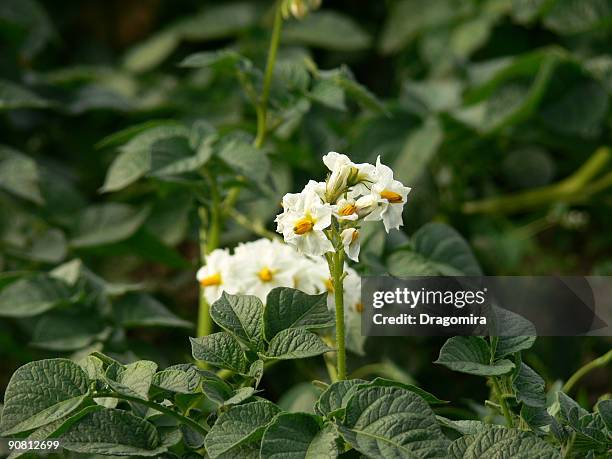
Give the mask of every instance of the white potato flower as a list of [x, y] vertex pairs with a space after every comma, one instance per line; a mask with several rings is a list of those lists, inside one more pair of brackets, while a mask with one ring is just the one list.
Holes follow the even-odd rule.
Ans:
[[313, 295], [333, 291], [329, 271], [326, 260], [322, 257], [315, 258], [301, 257], [302, 259], [297, 262], [299, 268], [295, 275], [295, 287], [304, 292]]
[[358, 261], [359, 251], [360, 253], [360, 248], [359, 231], [355, 228], [346, 228], [341, 232], [341, 236], [342, 242], [345, 252], [350, 259], [354, 261]]
[[230, 293], [236, 293], [240, 290], [239, 276], [236, 275], [236, 266], [232, 257], [227, 249], [216, 249], [206, 256], [206, 264], [199, 269], [196, 275], [198, 281], [202, 287], [204, 296], [208, 303], [211, 304], [218, 299], [223, 291]]
[[357, 210], [356, 201], [350, 197], [339, 199], [337, 203], [333, 207], [334, 211], [333, 213], [336, 218], [340, 221], [356, 221], [359, 217]]
[[403, 225], [402, 216], [402, 211], [411, 188], [405, 186], [400, 182], [393, 178], [393, 171], [387, 166], [381, 163], [379, 155], [376, 164], [376, 178], [371, 187], [371, 195], [375, 197], [378, 202], [378, 207], [376, 211], [372, 212], [363, 219], [366, 220], [375, 220], [382, 219], [387, 233], [391, 229], [398, 229]]
[[240, 244], [236, 247], [234, 256], [236, 268], [236, 274], [240, 277], [241, 289], [244, 293], [257, 296], [264, 302], [269, 292], [276, 287], [294, 287], [295, 281], [295, 275], [299, 267], [298, 261], [302, 256], [289, 246], [276, 240], [260, 239], [259, 240]]
[[304, 254], [314, 256], [319, 256], [334, 249], [324, 232], [331, 224], [332, 206], [322, 201], [320, 194], [321, 184], [311, 181], [300, 194], [288, 194], [284, 196], [283, 201], [284, 212], [276, 217], [277, 231], [283, 234], [284, 240]]
[[326, 197], [329, 202], [333, 202], [349, 187], [353, 187], [353, 191], [363, 193], [363, 188], [373, 181], [376, 171], [374, 166], [368, 163], [358, 164], [352, 162], [346, 155], [335, 152], [330, 152], [323, 156], [322, 160], [331, 172], [326, 184]]

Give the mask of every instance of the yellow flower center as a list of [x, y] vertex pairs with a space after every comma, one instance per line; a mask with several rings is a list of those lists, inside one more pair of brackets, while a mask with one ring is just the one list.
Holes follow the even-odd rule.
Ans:
[[348, 204], [346, 205], [340, 209], [339, 214], [342, 216], [348, 216], [354, 214], [356, 211], [356, 206], [352, 204]]
[[403, 200], [402, 196], [397, 193], [387, 190], [383, 190], [380, 194], [382, 198], [386, 199], [391, 203], [399, 203], [403, 201]]
[[334, 289], [333, 285], [332, 280], [328, 278], [325, 282], [325, 286], [328, 292], [331, 293], [335, 290]]
[[314, 222], [311, 217], [305, 216], [295, 222], [294, 229], [294, 233], [299, 235], [303, 235], [311, 231], [314, 226]]
[[269, 267], [264, 267], [258, 272], [258, 276], [262, 282], [268, 282], [272, 280], [273, 276], [273, 271], [268, 268]]
[[221, 285], [222, 281], [220, 273], [216, 273], [214, 274], [206, 277], [201, 280], [200, 281], [200, 285], [203, 287]]

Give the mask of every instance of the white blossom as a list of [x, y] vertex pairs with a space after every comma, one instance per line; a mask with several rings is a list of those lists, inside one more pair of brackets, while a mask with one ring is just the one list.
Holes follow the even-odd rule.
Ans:
[[206, 264], [198, 270], [196, 277], [202, 288], [204, 296], [208, 303], [211, 304], [218, 299], [223, 291], [230, 293], [236, 293], [240, 288], [240, 276], [237, 275], [235, 261], [227, 249], [216, 249], [206, 256]]
[[368, 163], [358, 164], [352, 162], [346, 155], [335, 152], [330, 152], [322, 157], [324, 163], [331, 172], [326, 184], [326, 197], [331, 202], [336, 200], [342, 193], [342, 191], [350, 187], [354, 187], [355, 191], [363, 192], [362, 188], [374, 180], [376, 170], [374, 166]]
[[240, 244], [235, 249], [236, 274], [240, 277], [241, 288], [245, 293], [256, 296], [264, 301], [271, 290], [276, 287], [293, 287], [295, 283], [294, 277], [300, 265], [296, 262], [301, 256], [293, 249], [287, 245], [275, 240], [260, 239], [256, 241]]
[[411, 188], [405, 186], [400, 182], [393, 178], [393, 171], [387, 166], [381, 163], [379, 155], [376, 164], [376, 178], [371, 187], [371, 194], [375, 197], [378, 202], [378, 209], [364, 218], [364, 220], [375, 220], [382, 219], [387, 233], [391, 229], [398, 229], [403, 225], [402, 216], [403, 208]]
[[342, 242], [345, 252], [350, 259], [354, 261], [358, 261], [359, 251], [360, 253], [360, 248], [359, 231], [355, 228], [345, 228], [341, 233]]
[[303, 254], [314, 256], [318, 256], [333, 250], [333, 246], [323, 231], [331, 225], [332, 209], [330, 204], [324, 203], [319, 194], [320, 186], [317, 182], [311, 182], [300, 194], [287, 194], [283, 199], [284, 212], [276, 217], [277, 231], [283, 234], [285, 242], [295, 247]]

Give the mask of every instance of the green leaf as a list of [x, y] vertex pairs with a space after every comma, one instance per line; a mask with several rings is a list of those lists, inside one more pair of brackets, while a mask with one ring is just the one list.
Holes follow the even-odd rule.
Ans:
[[260, 299], [255, 296], [247, 295], [233, 295], [223, 292], [222, 296], [212, 305], [210, 312], [212, 319], [220, 326], [246, 343], [251, 345], [256, 349], [260, 349], [263, 342], [263, 322], [264, 306]]
[[224, 455], [228, 457], [241, 457], [234, 453], [240, 446], [252, 441], [258, 441], [266, 428], [280, 411], [278, 407], [269, 401], [258, 401], [241, 405], [234, 406], [225, 413], [221, 414], [207, 435], [205, 443], [206, 450], [212, 459]]
[[220, 332], [199, 338], [190, 338], [192, 349], [192, 354], [195, 359], [205, 361], [215, 366], [228, 369], [236, 372], [244, 374], [247, 369], [248, 362], [238, 341], [230, 334], [224, 332]]
[[513, 387], [516, 394], [517, 401], [521, 402], [528, 406], [541, 408], [546, 406], [545, 383], [541, 376], [527, 365], [522, 362], [517, 375], [513, 382]]
[[126, 204], [114, 203], [110, 203], [101, 204], [88, 207], [77, 219], [70, 243], [73, 248], [82, 248], [103, 245], [118, 242], [126, 239], [133, 235], [142, 225], [148, 216], [149, 208], [138, 209]]
[[4, 407], [0, 424], [0, 435], [5, 436], [13, 435], [35, 429], [62, 418], [77, 409], [84, 401], [88, 392], [88, 378], [84, 371], [75, 363], [66, 359], [52, 359], [32, 362], [21, 367], [13, 374], [5, 392]]
[[402, 250], [396, 252], [388, 259], [388, 266], [390, 274], [400, 277], [405, 276], [426, 275], [471, 276], [483, 275], [481, 269], [470, 247], [460, 234], [450, 226], [440, 223], [428, 223], [420, 228], [412, 237], [413, 252]]
[[137, 73], [145, 72], [154, 68], [166, 59], [176, 48], [179, 43], [179, 36], [172, 31], [164, 31], [164, 32], [156, 34], [128, 50], [123, 60], [123, 66], [129, 71]]
[[0, 80], [0, 110], [5, 110], [25, 108], [44, 108], [49, 107], [51, 103], [35, 94], [29, 90], [21, 86], [6, 80]]
[[437, 420], [442, 426], [453, 430], [463, 435], [470, 435], [479, 433], [483, 431], [489, 427], [489, 425], [482, 422], [483, 421], [467, 420], [453, 420], [440, 416], [436, 416]]
[[491, 353], [488, 343], [482, 337], [463, 337], [459, 336], [448, 339], [441, 349], [438, 360], [434, 363], [441, 364], [452, 370], [465, 373], [482, 376], [495, 376], [509, 373], [514, 368], [514, 364], [510, 361], [505, 359], [490, 363]]
[[311, 99], [312, 99], [319, 103], [334, 109], [345, 111], [347, 107], [346, 106], [345, 95], [344, 90], [332, 81], [328, 80], [321, 80], [314, 85], [309, 95]]
[[341, 414], [351, 396], [356, 392], [360, 386], [367, 383], [367, 381], [360, 379], [350, 379], [348, 380], [342, 380], [332, 384], [321, 394], [314, 407], [316, 413], [322, 416], [331, 417]]
[[230, 37], [254, 25], [257, 21], [259, 17], [259, 11], [254, 3], [248, 2], [235, 2], [225, 3], [224, 4], [207, 6], [202, 12], [179, 22], [173, 28], [183, 38], [187, 40], [194, 41], [215, 40]]
[[106, 381], [115, 391], [129, 396], [136, 397], [147, 400], [150, 387], [153, 381], [153, 378], [157, 370], [157, 363], [150, 361], [142, 360], [123, 366], [111, 365], [106, 372]]
[[[162, 162], [161, 157], [164, 155], [164, 149], [160, 148], [157, 152], [153, 151], [153, 146], [159, 142], [173, 138], [188, 138], [190, 131], [183, 125], [164, 124], [140, 132], [121, 147], [120, 153], [108, 169], [104, 185], [100, 191], [105, 192], [118, 191], [133, 183], [150, 172], [156, 163], [157, 166]], [[155, 152], [159, 158], [154, 159]]]
[[612, 433], [612, 400], [601, 400], [596, 407], [598, 412], [606, 426], [609, 432]]
[[473, 128], [482, 134], [491, 134], [499, 131], [504, 128], [515, 125], [527, 120], [535, 113], [543, 98], [561, 58], [555, 53], [536, 53], [526, 56], [522, 56], [510, 65], [498, 72], [496, 76], [484, 85], [466, 96], [468, 103], [472, 100], [479, 100], [480, 102], [462, 107], [453, 111], [453, 115], [461, 122]]
[[414, 184], [420, 179], [430, 162], [435, 155], [443, 140], [443, 132], [439, 122], [436, 118], [428, 118], [423, 125], [411, 133], [408, 137], [403, 147], [393, 165], [393, 169], [396, 173], [396, 179], [405, 184]]
[[321, 419], [317, 416], [305, 413], [283, 413], [276, 417], [273, 423], [267, 427], [262, 440], [260, 458], [265, 459], [305, 459], [334, 458], [338, 456], [338, 447], [336, 442], [338, 435], [332, 425], [322, 427]]
[[66, 450], [82, 453], [122, 456], [158, 456], [167, 449], [160, 445], [160, 439], [154, 426], [145, 420], [126, 411], [114, 409], [104, 409], [91, 412], [82, 418], [62, 435], [62, 445]]
[[258, 387], [260, 383], [264, 373], [264, 362], [261, 360], [255, 360], [250, 366], [249, 370], [248, 375], [253, 378], [255, 383], [255, 387]]
[[278, 400], [278, 406], [285, 412], [289, 412], [293, 413], [297, 412], [314, 414], [314, 406], [322, 392], [320, 388], [309, 382], [303, 382], [295, 385], [286, 390]]
[[41, 194], [39, 183], [39, 174], [38, 167], [35, 161], [27, 156], [9, 147], [0, 145], [0, 187], [20, 197], [31, 201], [37, 204], [42, 204], [44, 200]]
[[495, 354], [496, 358], [502, 358], [508, 355], [518, 352], [530, 349], [533, 345], [536, 339], [536, 336], [501, 336], [497, 338], [497, 344], [495, 350]]
[[528, 457], [531, 459], [550, 459], [561, 458], [560, 452], [552, 446], [533, 434], [517, 430], [500, 428], [492, 428], [473, 436], [469, 436], [467, 441], [463, 437], [453, 442], [449, 450], [449, 457], [455, 459], [481, 459], [485, 457]]
[[44, 316], [36, 325], [31, 345], [36, 347], [58, 351], [72, 351], [85, 348], [97, 340], [102, 340], [110, 334], [110, 328], [106, 327], [104, 323], [99, 316], [90, 314], [86, 315], [80, 314], [52, 314]]
[[546, 27], [560, 35], [571, 35], [584, 33], [602, 28], [609, 28], [612, 14], [612, 5], [607, 0], [560, 0], [552, 3], [550, 7], [545, 9], [546, 11], [543, 22]]
[[[418, 395], [430, 405], [444, 405], [450, 402], [442, 400], [432, 394], [412, 384], [409, 384], [396, 381], [379, 377], [377, 377], [372, 381], [363, 385], [363, 387], [399, 387], [414, 393]], [[361, 389], [361, 387], [357, 389]]]
[[[91, 405], [83, 408], [75, 413], [68, 415], [41, 427], [35, 430], [26, 437], [25, 440], [37, 441], [49, 439], [57, 438], [83, 417], [90, 412], [103, 409], [103, 407], [99, 405]], [[15, 459], [29, 453], [28, 450], [13, 450], [7, 459]]]
[[155, 386], [161, 389], [172, 392], [184, 394], [191, 394], [196, 392], [202, 379], [197, 369], [193, 366], [189, 365], [186, 369], [179, 366], [171, 367], [158, 372], [153, 376], [152, 383]]
[[322, 10], [310, 14], [300, 21], [293, 21], [287, 24], [283, 31], [283, 40], [289, 43], [296, 43], [338, 51], [356, 51], [367, 49], [371, 43], [371, 36], [350, 18], [337, 12], [328, 10]]
[[[609, 109], [609, 98], [605, 89], [598, 81], [590, 80], [581, 80], [576, 84], [570, 87], [564, 86], [563, 91], [558, 97], [543, 106], [540, 112], [543, 122], [555, 132], [565, 135], [574, 135], [589, 138], [593, 138], [599, 135]], [[565, 116], [560, 116], [562, 112], [566, 112]]]
[[296, 289], [281, 287], [277, 287], [268, 294], [264, 311], [264, 327], [266, 339], [270, 340], [280, 332], [289, 328], [296, 328], [313, 329], [329, 327], [334, 325], [334, 318], [327, 308], [327, 294], [309, 295]]
[[389, 114], [382, 102], [367, 88], [355, 80], [355, 78], [348, 67], [343, 66], [338, 69], [327, 71], [320, 71], [319, 74], [324, 80], [331, 82], [340, 88], [349, 98], [353, 99], [364, 108], [369, 109], [378, 113]]
[[46, 274], [39, 274], [34, 276], [24, 277], [10, 284], [0, 292], [0, 316], [9, 317], [29, 317], [37, 315], [64, 304], [68, 304], [74, 300], [71, 290], [67, 287], [65, 283]]
[[167, 309], [164, 305], [148, 294], [140, 293], [129, 293], [113, 304], [113, 309], [116, 321], [124, 328], [151, 327], [170, 327], [193, 328], [193, 324], [180, 318]]
[[249, 178], [252, 182], [256, 183], [265, 181], [270, 168], [270, 162], [266, 154], [261, 150], [244, 141], [236, 139], [232, 139], [223, 145], [219, 153], [219, 157], [239, 174]]
[[217, 51], [208, 51], [195, 53], [188, 56], [180, 62], [179, 66], [189, 68], [203, 68], [207, 67], [220, 68], [234, 67], [239, 62], [244, 59], [240, 54], [232, 50], [219, 50]]
[[271, 340], [268, 348], [265, 354], [266, 358], [277, 360], [298, 359], [316, 356], [333, 350], [325, 344], [319, 336], [302, 328], [290, 328], [280, 332]]
[[356, 450], [369, 457], [412, 457], [445, 458], [448, 445], [448, 441], [443, 434], [432, 410], [422, 398], [407, 390], [395, 387], [370, 387], [357, 391], [350, 399], [346, 407], [344, 422], [339, 426], [339, 430], [345, 440]]
[[429, 28], [435, 28], [439, 30], [444, 30], [444, 26], [460, 15], [465, 14], [468, 6], [458, 2], [439, 0], [435, 2], [424, 0], [404, 0], [393, 3], [383, 28], [379, 43], [379, 49], [384, 54], [396, 53], [408, 45], [423, 31]]
[[117, 147], [126, 143], [138, 135], [146, 131], [162, 126], [169, 126], [180, 129], [183, 125], [178, 121], [170, 119], [159, 119], [157, 120], [152, 120], [130, 126], [107, 136], [103, 138], [95, 144], [95, 149], [102, 149], [112, 147]]
[[205, 379], [202, 384], [202, 389], [205, 395], [214, 403], [219, 406], [223, 406], [228, 399], [232, 397], [233, 392], [232, 388], [229, 384], [222, 380], [212, 379]]

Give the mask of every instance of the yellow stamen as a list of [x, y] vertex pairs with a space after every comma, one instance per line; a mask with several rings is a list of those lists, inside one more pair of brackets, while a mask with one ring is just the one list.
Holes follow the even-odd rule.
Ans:
[[216, 273], [214, 274], [206, 277], [201, 280], [200, 281], [200, 285], [203, 287], [221, 285], [222, 281], [220, 273]]
[[269, 268], [265, 267], [259, 271], [258, 275], [261, 281], [266, 282], [268, 282], [272, 280], [273, 276], [273, 272]]
[[325, 284], [326, 288], [329, 293], [332, 293], [334, 290], [333, 284], [331, 279], [326, 279]]
[[363, 304], [360, 302], [355, 305], [355, 309], [358, 313], [362, 313], [364, 308]]
[[303, 235], [309, 232], [313, 229], [314, 225], [314, 224], [313, 220], [309, 217], [304, 217], [295, 222], [294, 229], [294, 233], [299, 235]]
[[399, 203], [403, 201], [403, 200], [402, 196], [397, 193], [387, 190], [383, 190], [380, 194], [382, 198], [386, 199], [391, 203]]
[[351, 243], [355, 242], [358, 238], [359, 236], [359, 232], [360, 231], [356, 230], [352, 233], [351, 238]]
[[356, 206], [352, 204], [348, 204], [346, 205], [340, 209], [339, 214], [342, 216], [348, 216], [354, 214], [356, 211]]

